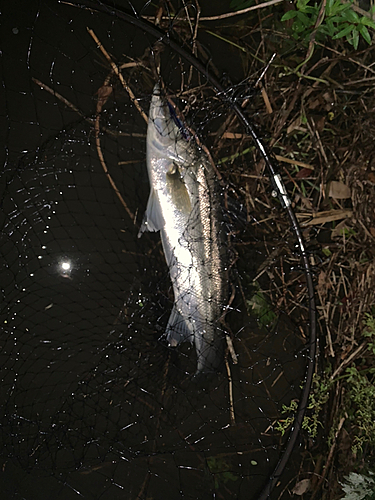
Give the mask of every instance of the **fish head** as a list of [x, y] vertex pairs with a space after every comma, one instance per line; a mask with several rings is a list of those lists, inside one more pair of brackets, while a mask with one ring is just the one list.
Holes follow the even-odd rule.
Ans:
[[154, 88], [154, 89], [149, 111], [149, 121], [150, 119], [149, 127], [160, 145], [164, 147], [168, 147], [172, 141], [177, 141], [180, 135], [180, 131], [172, 117], [168, 106], [161, 94], [159, 85], [157, 83]]
[[181, 169], [186, 169], [187, 165], [191, 164], [193, 157], [193, 149], [191, 146], [191, 142], [181, 122], [176, 115], [173, 109], [166, 100], [162, 97], [159, 86], [157, 83], [154, 88], [153, 95], [150, 106], [149, 115], [148, 137], [156, 150], [163, 154], [163, 157], [168, 158]]

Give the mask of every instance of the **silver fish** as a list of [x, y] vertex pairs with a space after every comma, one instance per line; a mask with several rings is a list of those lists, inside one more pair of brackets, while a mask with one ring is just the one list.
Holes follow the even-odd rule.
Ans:
[[187, 140], [173, 119], [167, 104], [161, 97], [158, 83], [154, 88], [150, 107], [147, 136], [147, 167], [151, 189], [145, 216], [138, 237], [145, 231], [160, 231], [162, 244], [174, 292], [174, 304], [165, 332], [169, 346], [174, 347], [187, 340], [195, 344], [197, 359], [197, 374], [216, 371], [223, 361], [224, 336], [220, 326], [220, 319], [223, 314], [226, 297], [225, 260], [225, 253], [223, 241], [219, 195], [214, 171], [205, 152], [199, 149], [193, 139]]

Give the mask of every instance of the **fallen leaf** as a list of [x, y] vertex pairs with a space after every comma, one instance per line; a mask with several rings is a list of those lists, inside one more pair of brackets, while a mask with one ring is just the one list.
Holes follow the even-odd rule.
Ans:
[[312, 176], [311, 175], [311, 170], [307, 168], [302, 168], [301, 170], [296, 173], [295, 177], [296, 179], [300, 179], [308, 177]]
[[314, 110], [322, 105], [322, 100], [319, 98], [316, 99], [309, 102], [308, 107], [309, 109]]
[[97, 93], [98, 97], [97, 106], [97, 112], [100, 113], [106, 102], [111, 94], [113, 90], [112, 86], [108, 85], [103, 85], [98, 89]]
[[309, 489], [310, 485], [310, 479], [304, 479], [296, 483], [296, 484], [292, 490], [292, 493], [299, 496], [303, 495]]
[[330, 282], [327, 278], [327, 274], [323, 271], [321, 271], [319, 275], [318, 282], [318, 287], [322, 287], [325, 289], [330, 288]]
[[299, 130], [302, 122], [301, 121], [301, 116], [299, 116], [288, 126], [287, 130], [287, 134], [288, 134], [292, 133], [295, 129]]
[[329, 185], [329, 197], [335, 198], [338, 199], [347, 199], [351, 197], [351, 191], [349, 187], [347, 185], [340, 181], [331, 181]]
[[323, 131], [325, 123], [325, 117], [323, 116], [315, 120], [315, 125], [319, 133], [321, 133]]
[[317, 291], [321, 301], [324, 302], [325, 299], [327, 295], [329, 289], [332, 288], [332, 284], [329, 278], [325, 272], [321, 271], [318, 278]]

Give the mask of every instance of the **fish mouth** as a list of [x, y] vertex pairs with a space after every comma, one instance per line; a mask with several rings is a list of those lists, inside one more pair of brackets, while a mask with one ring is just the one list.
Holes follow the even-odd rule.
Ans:
[[174, 108], [168, 101], [163, 98], [161, 89], [159, 84], [156, 84], [154, 90], [149, 113], [149, 118], [153, 123], [158, 133], [161, 137], [176, 140], [183, 139], [186, 141], [190, 140], [189, 134], [182, 122], [178, 117]]

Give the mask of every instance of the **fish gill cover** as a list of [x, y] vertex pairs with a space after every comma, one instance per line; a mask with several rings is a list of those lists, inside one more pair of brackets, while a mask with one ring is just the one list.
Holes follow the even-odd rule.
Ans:
[[[269, 203], [270, 182], [261, 174], [262, 160], [225, 102], [221, 101], [207, 79], [169, 48], [134, 26], [125, 25], [118, 19], [53, 1], [30, 2], [22, 17], [12, 15], [23, 3], [14, 1], [4, 10], [2, 67], [2, 116], [5, 148], [1, 165], [1, 348], [0, 355], [1, 395], [0, 405], [2, 473], [1, 479], [6, 498], [102, 499], [257, 498], [278, 463], [287, 439], [278, 426], [285, 418], [282, 407], [299, 398], [306, 367], [309, 317], [306, 284], [293, 232], [278, 200]], [[222, 213], [219, 222], [225, 256], [226, 293], [219, 306], [226, 311], [219, 328], [226, 347], [219, 369], [198, 384], [191, 379], [197, 368], [197, 353], [188, 342], [173, 349], [161, 341], [176, 300], [159, 234], [148, 232], [137, 238], [150, 191], [146, 161], [147, 120], [154, 84], [162, 80], [173, 124], [180, 129], [183, 141], [194, 141], [214, 173]], [[251, 87], [259, 73], [241, 85], [225, 86], [240, 104], [248, 102], [247, 114], [256, 114], [260, 94]], [[209, 60], [205, 43], [193, 36], [193, 46], [218, 75], [229, 65], [240, 82], [238, 62]], [[174, 35], [188, 41], [191, 33], [182, 8], [173, 19]], [[165, 8], [162, 28], [169, 30], [172, 17]], [[141, 14], [156, 14], [150, 5]]]

